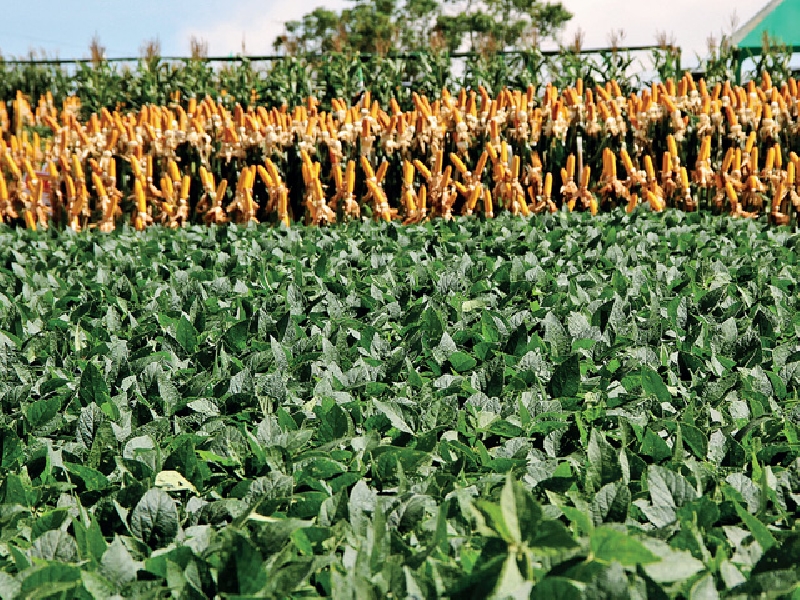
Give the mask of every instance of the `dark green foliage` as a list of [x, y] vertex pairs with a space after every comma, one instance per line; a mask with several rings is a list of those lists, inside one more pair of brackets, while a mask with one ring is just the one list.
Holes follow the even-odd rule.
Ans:
[[393, 224], [321, 229], [242, 227], [128, 230], [106, 235], [0, 230], [0, 597], [349, 597], [638, 598], [791, 597], [799, 586], [798, 555], [800, 328], [796, 234], [751, 221], [672, 212], [668, 214], [555, 214], [530, 219], [461, 220], [404, 228]]

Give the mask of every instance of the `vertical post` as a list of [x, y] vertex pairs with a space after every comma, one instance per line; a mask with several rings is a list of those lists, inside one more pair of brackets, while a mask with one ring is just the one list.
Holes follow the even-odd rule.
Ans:
[[741, 85], [742, 73], [742, 64], [741, 49], [738, 47], [734, 47], [733, 51], [733, 55], [735, 63], [735, 82], [737, 86]]

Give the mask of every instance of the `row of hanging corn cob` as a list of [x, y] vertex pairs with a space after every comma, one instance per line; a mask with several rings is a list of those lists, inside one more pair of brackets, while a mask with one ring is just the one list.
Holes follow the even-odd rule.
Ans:
[[[125, 218], [141, 229], [157, 221], [173, 228], [189, 222], [249, 222], [260, 218], [288, 224], [297, 220], [316, 225], [360, 217], [365, 206], [376, 219], [416, 222], [434, 217], [451, 218], [454, 214], [494, 216], [499, 209], [520, 216], [562, 208], [593, 212], [623, 204], [630, 212], [642, 203], [657, 211], [669, 206], [695, 211], [703, 198], [711, 208], [737, 216], [768, 214], [775, 224], [788, 224], [792, 210], [800, 209], [796, 174], [800, 163], [794, 145], [800, 137], [797, 83], [791, 79], [777, 88], [765, 74], [760, 85], [750, 82], [745, 88], [720, 83], [710, 90], [687, 75], [676, 84], [671, 79], [624, 98], [615, 82], [585, 90], [581, 81], [561, 92], [549, 84], [537, 98], [532, 90], [503, 90], [493, 99], [481, 88], [452, 95], [446, 90], [433, 102], [415, 94], [413, 111], [402, 111], [393, 99], [385, 110], [366, 93], [352, 106], [338, 99], [327, 113], [312, 99], [294, 109], [238, 106], [232, 112], [208, 98], [174, 103], [169, 107], [146, 106], [136, 113], [104, 110], [81, 123], [77, 99], [67, 99], [59, 112], [50, 96], [43, 96], [34, 108], [20, 93], [7, 107], [0, 102], [0, 218], [7, 222], [23, 221], [29, 228], [46, 227], [53, 219], [77, 230], [89, 226], [110, 232]], [[601, 149], [594, 157], [581, 154], [583, 140]], [[222, 176], [221, 164], [236, 164], [235, 175]], [[394, 188], [384, 184], [390, 169], [396, 170]], [[127, 165], [125, 177], [116, 177], [119, 160]], [[561, 187], [553, 194], [553, 174], [560, 175]], [[763, 168], [759, 168], [759, 147], [765, 154]], [[626, 173], [617, 176], [618, 160]], [[655, 170], [660, 149], [661, 171]], [[187, 147], [195, 158], [187, 161]]]

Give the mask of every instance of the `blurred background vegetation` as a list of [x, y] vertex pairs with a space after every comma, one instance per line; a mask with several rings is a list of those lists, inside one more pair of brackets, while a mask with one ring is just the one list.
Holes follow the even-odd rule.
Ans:
[[[572, 16], [561, 3], [519, 0], [356, 0], [352, 6], [339, 12], [319, 7], [296, 21], [286, 22], [284, 31], [273, 43], [273, 56], [247, 56], [245, 47], [239, 56], [209, 57], [207, 43], [192, 38], [188, 57], [163, 57], [157, 39], [145, 41], [138, 57], [108, 58], [100, 38], [92, 39], [89, 59], [63, 61], [32, 52], [23, 60], [0, 60], [0, 99], [10, 103], [18, 89], [34, 100], [49, 91], [58, 105], [65, 96], [78, 95], [86, 116], [103, 108], [137, 109], [144, 104], [166, 105], [178, 98], [210, 96], [225, 103], [297, 106], [310, 96], [319, 100], [322, 109], [329, 110], [332, 98], [353, 99], [367, 87], [383, 105], [393, 96], [404, 110], [412, 108], [412, 92], [436, 97], [444, 86], [452, 90], [482, 86], [492, 95], [504, 87], [540, 89], [548, 81], [562, 89], [581, 78], [586, 86], [615, 79], [625, 94], [653, 81], [682, 76], [681, 50], [666, 33], [659, 33], [652, 46], [625, 47], [623, 30], [609, 32], [606, 49], [585, 49], [580, 29], [568, 43], [557, 43], [557, 35]], [[720, 41], [709, 39], [709, 54], [698, 67], [710, 82], [733, 78], [735, 50], [724, 36]], [[784, 81], [789, 74], [788, 50], [765, 39], [765, 52], [753, 69], [769, 72], [774, 81]], [[556, 50], [543, 51], [543, 44]]]

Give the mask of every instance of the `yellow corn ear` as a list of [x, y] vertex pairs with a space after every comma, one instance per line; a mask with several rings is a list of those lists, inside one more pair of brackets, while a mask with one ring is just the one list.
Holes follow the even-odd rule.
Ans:
[[731, 106], [729, 104], [726, 108], [726, 116], [729, 126], [733, 126], [738, 124], [738, 119]]
[[468, 210], [473, 211], [481, 194], [482, 190], [482, 186], [475, 186], [472, 192], [468, 201]]
[[288, 214], [288, 191], [284, 188], [282, 188], [279, 198], [278, 205], [279, 217], [286, 227], [290, 226], [290, 220]]
[[169, 165], [169, 171], [171, 179], [176, 182], [181, 180], [181, 178], [177, 164], [174, 160], [170, 160]]
[[552, 173], [548, 171], [545, 177], [543, 191], [543, 197], [550, 198], [552, 191]]
[[525, 200], [524, 194], [517, 194], [517, 201], [523, 216], [528, 218], [529, 214], [529, 209], [527, 204]]
[[33, 202], [34, 205], [40, 205], [42, 196], [44, 184], [43, 180], [39, 179], [35, 183]]
[[276, 166], [271, 160], [272, 159], [267, 158], [265, 162], [266, 162], [266, 166], [272, 178], [276, 185], [280, 184], [282, 180]]
[[581, 180], [581, 188], [587, 188], [589, 184], [591, 172], [591, 167], [588, 165], [584, 165]]
[[321, 182], [319, 179], [315, 179], [315, 189], [317, 196], [317, 197], [320, 200], [324, 202], [325, 198]]
[[622, 160], [623, 165], [625, 168], [628, 176], [631, 176], [633, 171], [632, 162], [628, 153], [626, 149], [623, 148], [620, 152], [620, 156]]
[[491, 191], [487, 188], [484, 192], [484, 210], [488, 218], [493, 217], [493, 207]]
[[92, 173], [92, 181], [98, 196], [103, 197], [107, 197], [106, 191], [101, 178], [95, 173]]
[[183, 176], [181, 184], [181, 199], [185, 200], [188, 199], [190, 190], [191, 180], [190, 176], [187, 174]]
[[778, 181], [774, 191], [771, 208], [773, 213], [778, 212], [780, 207], [781, 202], [784, 194], [783, 182]]
[[723, 160], [722, 167], [722, 172], [724, 173], [728, 171], [733, 163], [734, 157], [735, 152], [733, 147], [729, 147], [727, 151]]
[[413, 179], [413, 165], [407, 160], [403, 160], [403, 167], [402, 171], [403, 175], [403, 184], [406, 186], [411, 186]]
[[486, 151], [494, 164], [497, 160], [497, 154], [494, 148], [491, 143], [487, 143], [485, 151]]
[[361, 165], [363, 170], [365, 174], [368, 179], [372, 179], [375, 175], [374, 171], [368, 160], [363, 154], [360, 159]]
[[444, 189], [449, 185], [452, 172], [452, 168], [449, 164], [443, 173], [442, 182], [442, 188]]
[[738, 203], [738, 197], [731, 181], [728, 181], [725, 188], [727, 196], [731, 203], [735, 204]]
[[650, 204], [651, 208], [657, 212], [661, 212], [664, 208], [664, 204], [662, 200], [653, 192], [648, 190], [646, 193], [648, 200]]
[[436, 153], [433, 168], [433, 173], [440, 174], [442, 171], [444, 162], [443, 161], [443, 150], [438, 150]]
[[[268, 188], [274, 185], [268, 172], [263, 165], [257, 165], [257, 172], [261, 179]], [[339, 178], [341, 178], [341, 171], [337, 166], [334, 170], [334, 173], [339, 175]]]
[[228, 183], [226, 179], [222, 178], [217, 188], [216, 193], [216, 198], [218, 202], [221, 202], [226, 192]]
[[746, 141], [745, 150], [748, 154], [752, 151], [756, 138], [756, 131], [751, 131]]
[[137, 205], [137, 211], [140, 213], [146, 213], [147, 209], [146, 204], [146, 197], [143, 188], [142, 183], [140, 179], [136, 179], [134, 183], [134, 193]]
[[24, 163], [25, 171], [29, 179], [33, 180], [37, 180], [37, 175], [30, 161], [30, 159], [26, 159]]
[[416, 212], [416, 205], [414, 201], [414, 196], [413, 192], [408, 188], [404, 193], [405, 198], [406, 210], [409, 215], [410, 215]]
[[347, 165], [346, 172], [346, 190], [348, 194], [352, 194], [354, 190], [355, 184], [355, 160], [349, 160]]
[[80, 180], [84, 178], [84, 174], [82, 164], [81, 166], [80, 160], [77, 154], [72, 154], [73, 164], [73, 174], [76, 180]]
[[172, 200], [174, 192], [173, 185], [171, 179], [162, 175], [161, 182], [161, 190], [165, 197], [165, 200]]
[[67, 197], [71, 200], [76, 197], [76, 189], [74, 181], [71, 175], [69, 173], [65, 174], [66, 186]]
[[775, 147], [773, 146], [767, 149], [767, 153], [764, 170], [768, 172], [772, 171], [774, 163], [775, 157]]
[[651, 155], [645, 155], [644, 160], [645, 170], [648, 181], [652, 181], [655, 179], [655, 175]]
[[431, 175], [430, 171], [422, 162], [417, 159], [414, 159], [413, 163], [416, 168], [425, 179], [430, 179]]
[[24, 212], [24, 218], [27, 228], [34, 231], [37, 229], [36, 224], [35, 217], [32, 211], [26, 209]]
[[389, 165], [388, 161], [384, 159], [384, 160], [379, 167], [375, 175], [376, 180], [379, 185], [382, 182], [386, 174]]
[[475, 169], [474, 174], [479, 180], [485, 167], [486, 163], [488, 159], [488, 153], [485, 149], [479, 158]]
[[[135, 180], [141, 178], [141, 168], [139, 162], [136, 158], [131, 158], [130, 162], [132, 174]], [[200, 168], [203, 169], [203, 167]]]
[[459, 173], [463, 175], [468, 171], [462, 160], [455, 153], [451, 152], [450, 155], [451, 162], [454, 164]]
[[413, 184], [415, 169], [413, 163], [407, 160], [404, 161], [405, 169], [405, 180], [407, 185], [411, 185]]

